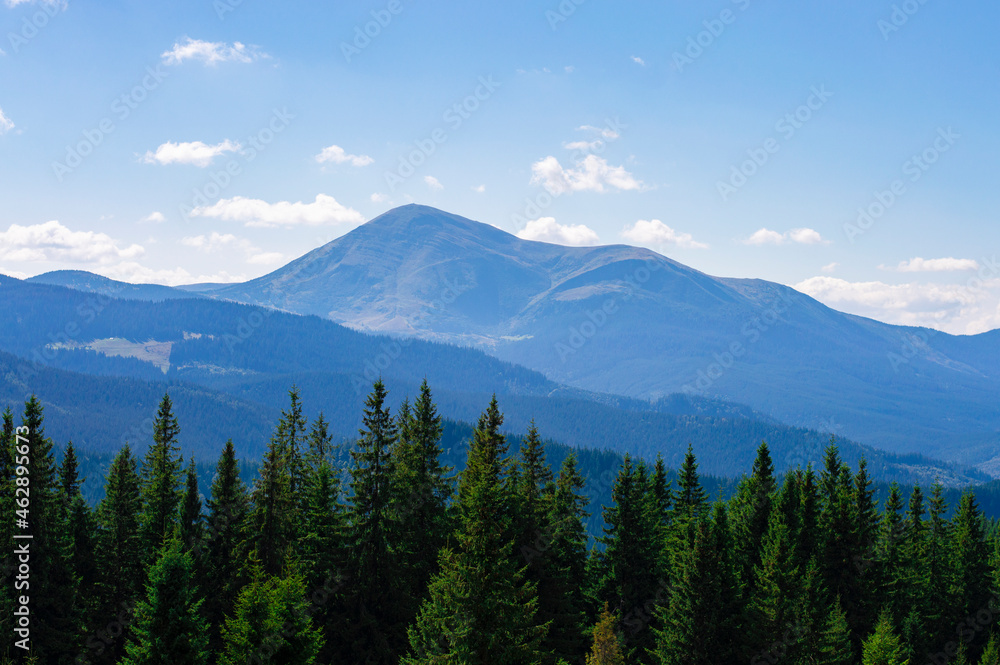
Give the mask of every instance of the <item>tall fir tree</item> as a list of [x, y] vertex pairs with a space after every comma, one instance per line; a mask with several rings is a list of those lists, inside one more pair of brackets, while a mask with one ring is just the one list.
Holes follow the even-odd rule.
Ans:
[[182, 461], [178, 444], [179, 428], [178, 422], [173, 413], [173, 405], [169, 395], [165, 394], [160, 403], [154, 423], [153, 442], [144, 459], [141, 475], [142, 483], [141, 490], [143, 505], [141, 524], [145, 560], [149, 564], [158, 555], [163, 545], [172, 535], [179, 518], [179, 510], [182, 494], [180, 490]]
[[137, 605], [132, 639], [126, 647], [127, 655], [121, 665], [208, 665], [208, 627], [200, 613], [201, 603], [194, 579], [191, 555], [185, 551], [178, 538], [171, 538], [163, 546], [155, 563], [150, 569], [145, 596]]
[[534, 585], [524, 579], [521, 562], [515, 548], [515, 524], [516, 498], [511, 476], [511, 461], [506, 457], [508, 445], [501, 431], [503, 420], [495, 397], [478, 421], [469, 449], [466, 468], [460, 476], [458, 496], [459, 525], [455, 549], [445, 548], [441, 555], [441, 569], [430, 584], [429, 595], [409, 633], [410, 651], [401, 662], [409, 665], [443, 662], [517, 665], [538, 663], [541, 659], [540, 647], [548, 626], [537, 624], [537, 597]]
[[732, 501], [733, 523], [735, 534], [736, 560], [740, 570], [740, 577], [747, 582], [747, 593], [752, 595], [755, 582], [754, 570], [761, 564], [764, 541], [772, 511], [776, 487], [773, 464], [767, 444], [762, 442], [758, 448], [751, 474], [740, 482], [736, 495]]
[[378, 379], [366, 400], [362, 427], [356, 450], [352, 451], [351, 487], [351, 502], [348, 515], [348, 537], [351, 544], [348, 571], [351, 586], [348, 598], [349, 620], [353, 633], [345, 643], [353, 659], [370, 662], [395, 662], [405, 648], [407, 611], [410, 605], [407, 596], [408, 589], [398, 583], [402, 565], [394, 546], [400, 528], [395, 514], [396, 494], [393, 450], [396, 443], [397, 427], [387, 404], [387, 391], [382, 381]]
[[593, 632], [593, 641], [589, 652], [586, 656], [585, 665], [625, 665], [625, 661], [622, 646], [616, 631], [617, 621], [605, 604]]
[[191, 554], [197, 570], [200, 561], [204, 539], [204, 517], [202, 513], [202, 502], [198, 484], [197, 468], [193, 456], [192, 456], [185, 475], [185, 487], [180, 508], [179, 533], [182, 547]]
[[208, 621], [210, 632], [209, 648], [212, 653], [217, 653], [222, 647], [220, 630], [225, 617], [232, 615], [239, 592], [247, 580], [243, 577], [243, 564], [249, 554], [244, 539], [250, 508], [248, 490], [240, 475], [239, 464], [231, 438], [225, 446], [217, 464], [215, 476], [207, 502], [205, 556], [205, 568], [206, 572], [204, 614]]
[[[115, 457], [108, 471], [105, 486], [105, 495], [95, 512], [98, 528], [96, 546], [98, 569], [96, 625], [103, 626], [127, 625], [131, 622], [138, 598], [144, 587], [144, 551], [141, 533], [141, 482], [138, 472], [138, 463], [127, 442]], [[88, 655], [92, 662], [110, 665], [120, 661], [125, 652], [125, 636], [111, 633], [106, 640], [101, 634], [93, 643], [87, 643]]]
[[73, 577], [78, 581], [78, 591], [76, 611], [79, 618], [78, 623], [86, 628], [87, 619], [92, 619], [95, 608], [95, 593], [99, 573], [95, 559], [95, 535], [96, 527], [93, 514], [82, 493], [82, 486], [85, 480], [79, 476], [79, 463], [73, 443], [68, 442], [59, 471], [61, 504], [70, 547], [70, 563]]
[[874, 632], [869, 635], [864, 641], [862, 651], [862, 665], [907, 665], [903, 645], [894, 630], [891, 618], [888, 612], [882, 612], [874, 628]]
[[[952, 624], [957, 625], [968, 617], [972, 617], [983, 611], [988, 611], [991, 602], [996, 602], [991, 597], [992, 574], [989, 564], [990, 554], [984, 533], [983, 518], [974, 494], [966, 491], [962, 495], [952, 521], [951, 548], [953, 565], [951, 597], [953, 603]], [[978, 660], [984, 645], [974, 630], [961, 630], [961, 641], [965, 644], [968, 657], [972, 663]]]

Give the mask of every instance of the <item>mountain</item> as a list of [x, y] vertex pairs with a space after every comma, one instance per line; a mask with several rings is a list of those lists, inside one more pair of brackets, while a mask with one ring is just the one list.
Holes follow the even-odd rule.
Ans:
[[[133, 284], [114, 280], [85, 271], [62, 270], [45, 273], [25, 280], [32, 283], [62, 286], [74, 289], [122, 299], [131, 299], [157, 302], [169, 299], [202, 297], [194, 287], [188, 290], [153, 284]], [[209, 290], [218, 288], [223, 285], [207, 285]], [[192, 285], [197, 287], [202, 285]]]
[[[493, 394], [498, 395], [510, 433], [524, 433], [533, 418], [543, 435], [574, 447], [627, 452], [650, 459], [661, 453], [669, 464], [677, 467], [689, 443], [694, 444], [704, 473], [729, 477], [750, 465], [759, 442], [767, 439], [779, 470], [820, 461], [829, 436], [818, 431], [790, 427], [740, 406], [691, 396], [676, 396], [651, 402], [569, 388], [550, 381], [540, 373], [497, 359], [478, 350], [419, 340], [401, 340], [354, 331], [324, 319], [212, 299], [170, 300], [155, 302], [102, 298], [74, 290], [0, 277], [0, 350], [18, 356], [18, 370], [0, 371], [0, 385], [15, 403], [39, 384], [32, 372], [59, 370], [110, 380], [140, 380], [156, 386], [175, 385], [225, 396], [234, 404], [249, 405], [269, 419], [287, 403], [287, 389], [296, 384], [313, 413], [323, 410], [334, 434], [349, 439], [357, 435], [364, 400], [375, 377], [385, 379], [394, 408], [405, 397], [415, 395], [424, 377], [431, 384], [443, 415], [455, 421], [475, 422]], [[983, 473], [922, 457], [890, 454], [841, 438], [841, 454], [851, 463], [864, 454], [876, 478], [928, 482], [938, 477], [952, 486], [986, 479]], [[270, 431], [258, 426], [253, 433], [242, 434], [241, 450], [261, 450]], [[145, 405], [163, 389], [135, 388]], [[73, 409], [73, 396], [62, 393], [55, 410]], [[99, 385], [80, 389], [87, 394], [105, 394]], [[90, 437], [96, 441], [117, 441], [119, 437]], [[206, 418], [217, 407], [206, 401]], [[101, 412], [101, 424], [115, 421]], [[71, 413], [84, 418], [85, 408]]]
[[649, 250], [621, 245], [577, 248], [523, 240], [494, 227], [425, 206], [409, 205], [393, 210], [261, 278], [204, 292], [211, 296], [323, 317], [356, 329], [474, 346], [504, 360], [537, 370], [553, 381], [587, 390], [652, 400], [678, 391], [743, 403], [786, 423], [827, 430], [891, 451], [926, 454], [995, 470], [1000, 464], [1000, 416], [995, 403], [1000, 384], [1000, 331], [962, 338], [919, 328], [893, 326], [836, 311], [788, 287], [761, 280], [712, 277]]

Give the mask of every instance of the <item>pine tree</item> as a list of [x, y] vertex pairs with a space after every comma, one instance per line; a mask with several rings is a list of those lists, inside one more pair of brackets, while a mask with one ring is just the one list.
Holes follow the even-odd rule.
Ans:
[[355, 660], [377, 662], [394, 661], [405, 647], [405, 627], [409, 602], [406, 596], [407, 589], [397, 584], [402, 567], [392, 545], [398, 532], [398, 523], [394, 512], [396, 492], [393, 481], [394, 469], [393, 449], [397, 435], [397, 428], [386, 401], [387, 391], [379, 379], [366, 400], [363, 424], [356, 450], [351, 452], [353, 463], [351, 470], [351, 502], [348, 518], [348, 539], [351, 545], [347, 572], [353, 584], [348, 600], [351, 626], [354, 632], [349, 641], [349, 650]]
[[794, 629], [799, 621], [797, 614], [802, 578], [801, 571], [794, 566], [794, 547], [784, 512], [776, 505], [772, 511], [763, 545], [761, 562], [754, 572], [755, 581], [747, 612], [747, 629], [754, 638], [750, 641], [753, 654], [769, 650], [773, 644], [780, 643], [782, 652], [793, 645], [785, 644], [783, 637], [790, 629]]
[[839, 598], [837, 598], [831, 607], [824, 627], [821, 634], [815, 662], [818, 665], [849, 665], [854, 662], [853, 650], [846, 616], [841, 606]]
[[448, 508], [453, 492], [452, 481], [447, 477], [451, 470], [441, 464], [442, 420], [438, 413], [428, 384], [424, 379], [419, 395], [412, 408], [405, 402], [398, 419], [399, 429], [393, 464], [395, 495], [394, 513], [398, 531], [397, 550], [404, 567], [404, 573], [411, 605], [407, 613], [411, 622], [427, 592], [427, 585], [438, 569], [438, 553], [446, 543], [452, 528]]
[[224, 650], [218, 661], [219, 665], [243, 665], [247, 663], [274, 665], [311, 665], [315, 662], [323, 643], [320, 629], [313, 624], [306, 595], [305, 581], [294, 568], [281, 577], [266, 576], [258, 568], [253, 579], [241, 592], [232, 617], [228, 618], [223, 631]]
[[892, 482], [884, 510], [878, 538], [877, 553], [881, 585], [880, 593], [882, 602], [887, 606], [894, 624], [899, 625], [910, 609], [908, 589], [909, 580], [905, 578], [904, 553], [905, 524], [902, 513], [902, 498], [898, 484]]
[[[246, 523], [246, 541], [249, 550], [253, 551], [265, 574], [272, 576], [279, 575], [286, 565], [286, 558], [295, 542], [298, 499], [292, 492], [292, 479], [289, 467], [289, 456], [284, 442], [285, 427], [283, 418], [270, 440], [251, 497], [252, 508]], [[243, 575], [249, 577], [249, 571], [245, 569]]]
[[160, 403], [154, 425], [154, 440], [145, 457], [141, 473], [142, 483], [141, 489], [143, 504], [141, 524], [144, 555], [147, 562], [151, 562], [158, 554], [164, 542], [171, 537], [179, 517], [178, 512], [181, 500], [180, 481], [182, 460], [177, 442], [179, 427], [169, 395], [165, 394]]
[[231, 438], [226, 444], [217, 464], [216, 473], [211, 489], [211, 496], [207, 501], [205, 557], [205, 567], [206, 573], [204, 614], [208, 621], [210, 629], [210, 649], [214, 654], [221, 649], [221, 639], [220, 628], [225, 617], [232, 614], [239, 592], [245, 581], [242, 572], [244, 561], [248, 555], [243, 539], [250, 509], [248, 491], [240, 475], [234, 447]]
[[321, 457], [318, 466], [309, 477], [304, 513], [305, 535], [301, 544], [303, 571], [303, 578], [308, 588], [318, 591], [315, 595], [317, 605], [314, 609], [313, 617], [324, 636], [326, 645], [319, 655], [321, 663], [331, 660], [340, 644], [344, 641], [344, 627], [348, 620], [344, 613], [341, 595], [338, 591], [345, 574], [347, 556], [345, 538], [346, 523], [343, 508], [338, 501], [340, 491], [339, 480], [328, 460]]
[[[282, 416], [275, 434], [279, 446], [286, 459], [286, 464], [290, 480], [289, 490], [293, 498], [302, 496], [301, 489], [305, 486], [307, 472], [305, 456], [305, 449], [308, 444], [306, 438], [307, 422], [303, 414], [303, 409], [298, 389], [294, 384], [289, 391], [290, 405], [288, 410], [282, 412]], [[293, 516], [292, 525], [297, 523]]]
[[539, 626], [535, 617], [537, 609], [536, 588], [524, 579], [519, 559], [515, 549], [515, 488], [511, 486], [510, 462], [505, 456], [509, 446], [500, 431], [503, 421], [495, 397], [479, 420], [469, 449], [466, 469], [460, 476], [458, 497], [459, 527], [456, 537], [456, 549], [444, 548], [440, 560], [441, 570], [431, 582], [428, 599], [424, 602], [416, 622], [409, 630], [410, 652], [401, 662], [409, 665], [442, 662], [518, 665], [538, 663], [541, 657], [540, 644], [546, 633], [546, 625]]
[[321, 411], [311, 427], [308, 439], [308, 454], [307, 456], [310, 466], [317, 467], [321, 461], [325, 460], [332, 463], [332, 457], [335, 453], [332, 436], [329, 431], [329, 423], [325, 420], [324, 413]]
[[879, 523], [877, 507], [865, 458], [860, 458], [854, 480], [853, 503], [853, 548], [857, 578], [848, 590], [851, 600], [848, 606], [848, 620], [854, 634], [858, 636], [867, 635], [872, 629], [877, 618], [878, 606], [878, 592], [883, 584], [883, 570], [879, 563], [877, 548]]
[[593, 641], [590, 651], [586, 656], [586, 665], [624, 665], [625, 661], [620, 642], [615, 630], [616, 622], [615, 618], [609, 611], [606, 603], [593, 632]]
[[182, 547], [191, 554], [197, 571], [204, 539], [204, 519], [202, 513], [202, 503], [198, 485], [197, 469], [193, 456], [186, 472], [185, 488], [180, 509], [180, 527], [179, 531]]
[[127, 656], [122, 665], [203, 665], [208, 663], [208, 626], [200, 615], [201, 601], [197, 600], [198, 593], [194, 580], [191, 555], [184, 551], [179, 539], [173, 538], [164, 544], [156, 561], [150, 569], [145, 598], [137, 605], [133, 627], [134, 636], [127, 646]]
[[692, 526], [694, 537], [691, 547], [680, 553], [675, 581], [667, 605], [657, 610], [660, 628], [651, 631], [655, 636], [655, 648], [651, 654], [654, 662], [664, 665], [712, 665], [728, 662], [732, 655], [734, 635], [728, 634], [731, 617], [728, 610], [722, 572], [724, 562], [714, 545], [709, 523], [698, 519]]
[[63, 460], [59, 470], [61, 503], [70, 546], [70, 564], [73, 577], [78, 580], [77, 612], [81, 623], [93, 613], [98, 573], [95, 560], [95, 545], [94, 536], [96, 527], [91, 509], [84, 498], [81, 489], [85, 479], [79, 477], [79, 465], [73, 444], [69, 442], [63, 456]]
[[[648, 629], [651, 607], [647, 608], [648, 600], [654, 604], [660, 588], [669, 586], [658, 567], [663, 555], [658, 540], [661, 533], [658, 510], [650, 491], [645, 465], [641, 463], [634, 465], [630, 456], [626, 454], [612, 490], [613, 505], [604, 508], [604, 536], [598, 540], [606, 547], [600, 558], [601, 580], [599, 584], [600, 600], [606, 602], [621, 619], [630, 659], [635, 654], [645, 662], [647, 649], [652, 648], [654, 637]], [[692, 507], [675, 505], [675, 509], [687, 512]]]
[[[99, 505], [96, 514], [98, 526], [96, 549], [99, 575], [95, 624], [99, 626], [124, 625], [131, 621], [137, 600], [144, 586], [144, 553], [140, 530], [141, 509], [140, 480], [137, 469], [138, 463], [127, 442], [115, 457], [107, 474], [104, 498]], [[112, 637], [105, 638], [101, 636], [88, 654], [95, 663], [118, 663], [124, 653], [124, 636]]]
[[548, 529], [544, 539], [546, 568], [538, 587], [539, 602], [538, 623], [548, 623], [550, 627], [541, 647], [543, 651], [568, 662], [578, 662], [583, 655], [586, 645], [584, 635], [587, 599], [584, 591], [586, 586], [587, 534], [584, 521], [588, 516], [586, 510], [589, 500], [583, 493], [585, 483], [577, 468], [576, 453], [570, 453], [563, 461], [550, 504], [547, 519]]
[[1000, 665], [1000, 641], [998, 641], [996, 632], [991, 632], [979, 662], [979, 665]]
[[31, 535], [31, 643], [45, 663], [56, 663], [70, 659], [79, 647], [83, 631], [79, 596], [79, 580], [73, 571], [73, 542], [61, 494], [60, 482], [53, 453], [53, 442], [45, 436], [43, 406], [33, 394], [25, 404], [22, 427], [15, 435], [18, 446], [16, 463], [22, 463], [21, 448], [27, 447], [27, 458], [23, 464], [30, 479], [30, 508], [25, 511], [24, 518], [29, 525], [16, 529], [18, 534]]
[[[974, 495], [964, 491], [953, 519], [951, 551], [953, 564], [952, 586], [950, 596], [953, 601], [953, 624], [957, 624], [966, 617], [974, 616], [988, 606], [991, 601], [991, 590], [992, 576], [989, 564], [989, 553], [983, 527], [983, 517]], [[978, 660], [983, 644], [968, 640], [976, 639], [974, 634], [961, 639], [966, 644], [969, 660]]]
[[747, 592], [752, 595], [755, 582], [754, 570], [761, 564], [764, 537], [768, 529], [776, 487], [773, 465], [767, 444], [762, 442], [758, 448], [751, 475], [743, 480], [738, 487], [736, 496], [733, 501], [733, 523], [735, 532], [736, 560], [740, 569], [740, 576], [747, 584]]
[[862, 665], [906, 665], [907, 662], [903, 654], [903, 647], [893, 629], [891, 618], [887, 612], [883, 612], [876, 623], [874, 632], [864, 641], [862, 651]]
[[698, 466], [691, 444], [689, 446], [679, 473], [678, 488], [674, 496], [673, 517], [674, 522], [706, 516], [708, 511], [708, 501], [707, 496], [700, 482], [697, 470]]

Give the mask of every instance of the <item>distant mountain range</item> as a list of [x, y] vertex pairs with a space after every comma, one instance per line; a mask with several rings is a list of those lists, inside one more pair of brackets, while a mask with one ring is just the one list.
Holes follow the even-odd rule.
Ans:
[[[336, 436], [351, 440], [359, 429], [364, 399], [375, 377], [383, 377], [395, 407], [427, 377], [443, 415], [455, 421], [474, 422], [494, 392], [499, 397], [509, 433], [523, 434], [533, 418], [543, 436], [572, 446], [631, 454], [651, 459], [661, 453], [670, 466], [677, 467], [689, 443], [694, 445], [703, 473], [729, 477], [750, 465], [759, 441], [769, 441], [778, 470], [820, 461], [829, 434], [785, 425], [747, 407], [696, 396], [677, 395], [651, 402], [561, 386], [539, 373], [495, 358], [478, 350], [427, 341], [398, 339], [355, 331], [324, 319], [209, 299], [174, 299], [158, 302], [129, 300], [0, 277], [0, 351], [12, 354], [0, 363], [0, 402], [17, 408], [27, 394], [36, 391], [47, 405], [55, 431], [92, 451], [112, 451], [151, 414], [156, 398], [165, 391], [176, 392], [194, 429], [184, 440], [199, 459], [214, 459], [224, 438], [233, 437], [243, 455], [254, 460], [263, 448], [270, 432], [267, 424], [287, 402], [287, 389], [297, 384], [310, 417], [323, 410]], [[839, 442], [844, 458], [852, 463], [864, 454], [876, 478], [928, 483], [935, 478], [954, 486], [987, 480], [982, 472], [914, 455], [898, 456], [844, 439]], [[144, 447], [149, 432], [129, 439]]]
[[[1000, 330], [966, 337], [891, 325], [838, 312], [786, 286], [760, 280], [714, 278], [646, 249], [618, 245], [578, 248], [522, 240], [499, 229], [425, 206], [412, 205], [394, 209], [267, 275], [239, 285], [200, 285], [196, 292], [175, 290], [176, 296], [223, 299], [321, 317], [354, 329], [474, 347], [500, 359], [541, 372], [549, 381], [585, 391], [654, 401], [678, 393], [746, 404], [775, 421], [839, 434], [896, 453], [918, 453], [975, 466], [1000, 476]], [[86, 273], [51, 273], [28, 280], [125, 297], [159, 300], [168, 292], [101, 282]]]

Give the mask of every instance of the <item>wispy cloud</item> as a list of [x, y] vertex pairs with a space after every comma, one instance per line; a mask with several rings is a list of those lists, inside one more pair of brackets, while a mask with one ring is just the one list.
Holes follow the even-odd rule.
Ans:
[[651, 220], [638, 220], [634, 225], [624, 227], [620, 235], [627, 240], [645, 246], [658, 247], [666, 245], [694, 249], [707, 249], [708, 245], [694, 240], [692, 234], [678, 232], [658, 219]]
[[557, 223], [553, 217], [544, 217], [528, 222], [524, 228], [516, 236], [522, 239], [572, 246], [591, 246], [599, 244], [599, 237], [593, 230], [584, 225], [564, 225]]
[[636, 56], [631, 56], [631, 60], [637, 64], [641, 66], [645, 66], [646, 64], [644, 60], [640, 57]]
[[140, 219], [140, 223], [162, 223], [166, 221], [165, 216], [161, 212], [155, 211], [151, 213]]
[[209, 234], [181, 238], [181, 244], [208, 253], [215, 253], [227, 248], [236, 248], [244, 253], [247, 263], [261, 265], [268, 265], [278, 263], [284, 259], [284, 255], [278, 252], [265, 252], [247, 239], [238, 237], [232, 234], [221, 234], [216, 231]]
[[249, 227], [268, 227], [313, 226], [332, 224], [359, 224], [365, 221], [361, 213], [338, 202], [331, 196], [320, 193], [312, 203], [282, 201], [271, 203], [258, 199], [239, 197], [221, 200], [212, 205], [195, 208], [191, 214], [195, 216], [230, 221], [240, 222]]
[[332, 145], [325, 148], [318, 154], [314, 157], [317, 163], [325, 163], [332, 162], [338, 164], [348, 163], [356, 167], [362, 167], [370, 164], [374, 162], [373, 158], [367, 155], [359, 155], [347, 154], [342, 147], [336, 145]]
[[241, 144], [228, 140], [216, 144], [210, 145], [200, 141], [176, 143], [168, 142], [160, 145], [155, 152], [149, 151], [140, 159], [145, 163], [157, 163], [162, 165], [173, 164], [188, 164], [203, 168], [209, 166], [214, 158], [227, 152], [235, 152], [241, 149]]
[[10, 119], [3, 111], [0, 107], [0, 136], [6, 133], [15, 127], [14, 123]]
[[951, 257], [932, 259], [924, 259], [919, 256], [906, 261], [902, 261], [895, 267], [880, 265], [879, 269], [901, 272], [938, 272], [977, 270], [981, 267], [978, 261], [971, 259], [959, 259]]
[[782, 233], [765, 228], [761, 228], [742, 242], [748, 245], [782, 245], [790, 243], [801, 244], [829, 244], [829, 241], [823, 239], [820, 233], [810, 228], [798, 228]]
[[201, 61], [205, 65], [215, 65], [226, 62], [249, 63], [269, 56], [253, 46], [249, 47], [240, 42], [235, 42], [231, 45], [224, 42], [210, 42], [188, 38], [185, 43], [176, 42], [171, 50], [166, 51], [162, 55], [163, 62], [168, 65], [178, 65], [187, 60]]
[[424, 181], [431, 189], [436, 190], [442, 190], [444, 187], [438, 179], [433, 176], [428, 175], [424, 177]]

